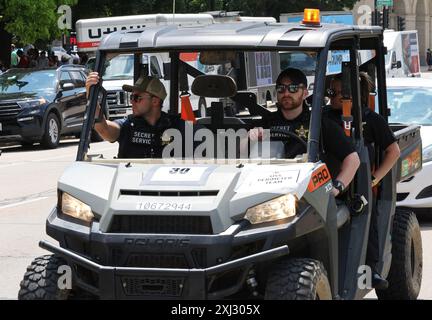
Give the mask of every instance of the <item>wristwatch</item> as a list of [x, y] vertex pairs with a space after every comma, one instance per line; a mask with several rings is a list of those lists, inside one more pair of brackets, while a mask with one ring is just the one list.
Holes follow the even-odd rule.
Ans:
[[372, 185], [372, 187], [374, 187], [378, 185], [380, 181], [373, 175], [371, 175]]
[[333, 187], [338, 190], [341, 195], [345, 190], [346, 187], [345, 186], [342, 182], [338, 180], [334, 180], [333, 183]]

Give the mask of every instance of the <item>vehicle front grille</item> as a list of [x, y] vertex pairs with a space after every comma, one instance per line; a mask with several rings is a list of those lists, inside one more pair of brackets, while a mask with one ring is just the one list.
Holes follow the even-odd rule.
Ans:
[[114, 217], [109, 229], [109, 233], [141, 233], [164, 234], [213, 234], [213, 232], [210, 217], [204, 216], [157, 216], [147, 215], [143, 216], [129, 215], [121, 216], [123, 215], [118, 215]]
[[404, 201], [409, 195], [409, 193], [397, 193], [397, 199], [398, 203], [400, 201]]
[[122, 91], [111, 91], [107, 92], [107, 105], [110, 111], [110, 112], [114, 112], [114, 110], [119, 110], [131, 108], [130, 99], [130, 93]]
[[432, 197], [432, 186], [429, 186], [425, 188], [417, 195], [416, 200], [424, 199]]
[[16, 103], [0, 103], [0, 119], [8, 119], [16, 117], [21, 111], [21, 107]]
[[407, 179], [402, 181], [401, 183], [407, 183], [412, 181], [415, 177], [416, 176], [413, 176]]
[[120, 190], [120, 195], [129, 196], [146, 196], [169, 197], [191, 197], [212, 196], [216, 196], [218, 195], [218, 191], [159, 191], [137, 190]]
[[134, 278], [128, 277], [124, 277], [121, 279], [124, 293], [129, 296], [164, 296], [177, 297], [181, 296], [182, 290], [184, 286], [184, 278], [169, 278], [147, 277]]
[[149, 268], [188, 268], [188, 265], [185, 256], [181, 254], [140, 254], [130, 254], [124, 267]]

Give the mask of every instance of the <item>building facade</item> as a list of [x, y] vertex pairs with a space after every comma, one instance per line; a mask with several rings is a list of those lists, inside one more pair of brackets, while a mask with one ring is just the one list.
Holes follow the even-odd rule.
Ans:
[[[425, 57], [427, 48], [431, 48], [432, 46], [432, 0], [394, 0], [394, 5], [390, 11], [389, 21], [391, 29], [397, 29], [397, 16], [405, 17], [406, 30], [417, 30], [418, 32], [419, 43], [421, 60], [422, 64], [425, 64]], [[359, 25], [370, 25], [371, 21], [370, 14], [374, 6], [374, 0], [359, 0], [353, 9], [354, 16]]]

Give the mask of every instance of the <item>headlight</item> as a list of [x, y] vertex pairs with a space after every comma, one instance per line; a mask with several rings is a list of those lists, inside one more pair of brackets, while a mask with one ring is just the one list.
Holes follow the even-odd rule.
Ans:
[[66, 193], [63, 193], [62, 196], [61, 209], [62, 213], [69, 216], [82, 221], [89, 223], [95, 218], [89, 206], [77, 199]]
[[41, 98], [41, 99], [25, 101], [18, 102], [21, 108], [28, 108], [37, 107], [46, 103], [47, 101], [43, 98]]
[[262, 204], [256, 206], [247, 210], [245, 217], [245, 219], [249, 220], [252, 224], [257, 224], [279, 220], [289, 218], [295, 216], [296, 212], [296, 202], [297, 200], [295, 196], [289, 194], [284, 196], [277, 198]]
[[430, 145], [426, 147], [423, 150], [423, 162], [425, 163], [431, 161], [432, 161], [432, 145]]

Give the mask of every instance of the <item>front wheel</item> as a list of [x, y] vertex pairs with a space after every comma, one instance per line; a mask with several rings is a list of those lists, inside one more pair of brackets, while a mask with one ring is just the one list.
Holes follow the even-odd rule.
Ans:
[[55, 255], [46, 255], [36, 258], [28, 267], [23, 279], [20, 284], [20, 289], [18, 295], [18, 300], [66, 300], [70, 297], [71, 290], [61, 290], [58, 283], [60, 275], [58, 272], [60, 267], [66, 264], [64, 260]]
[[50, 113], [48, 116], [45, 127], [45, 130], [42, 139], [41, 144], [46, 148], [52, 149], [57, 148], [58, 145], [60, 140], [60, 126], [58, 118], [54, 113]]
[[398, 208], [397, 207], [393, 223], [392, 238], [392, 260], [390, 270], [387, 279], [389, 283], [388, 289], [384, 290], [375, 290], [378, 298], [384, 300], [413, 300], [417, 299], [421, 287], [423, 262], [422, 255], [422, 244], [420, 227], [415, 214], [410, 210]]
[[267, 282], [265, 295], [265, 299], [272, 300], [332, 300], [332, 295], [330, 285], [327, 276], [326, 271], [322, 263], [317, 260], [302, 258], [296, 259], [285, 259], [278, 261], [270, 272]]

